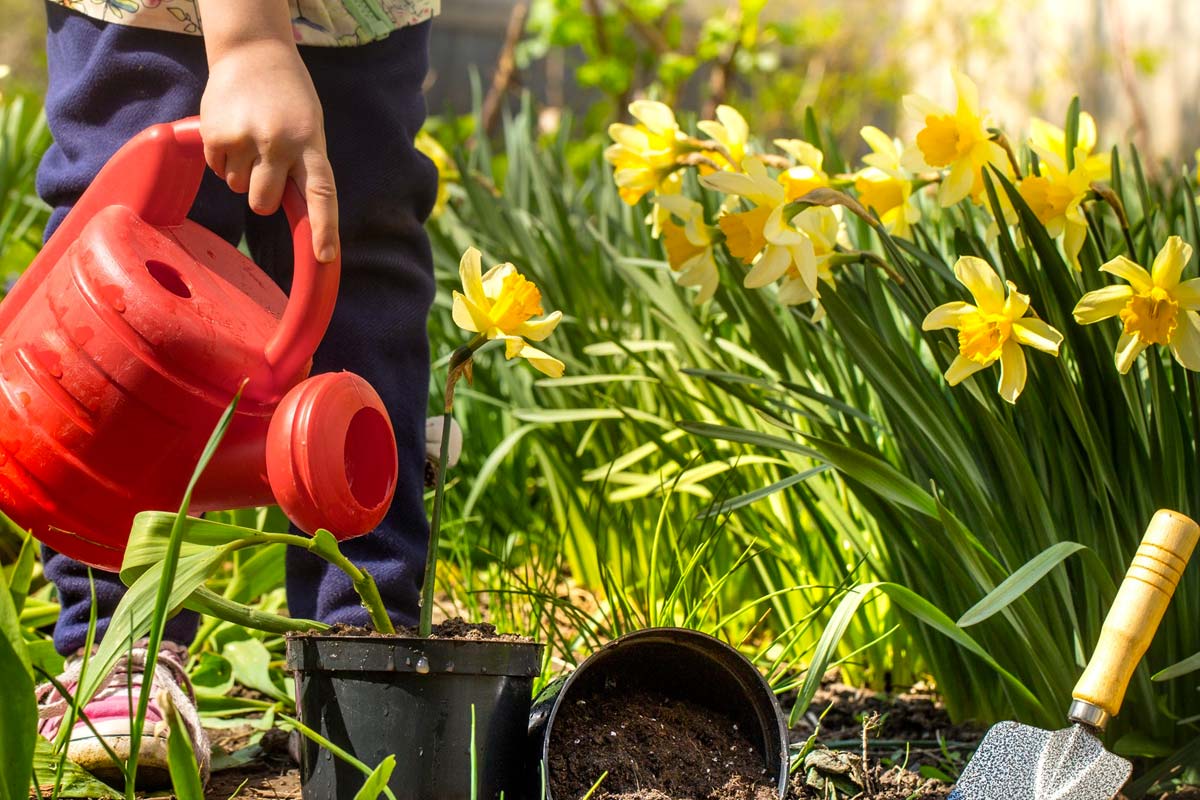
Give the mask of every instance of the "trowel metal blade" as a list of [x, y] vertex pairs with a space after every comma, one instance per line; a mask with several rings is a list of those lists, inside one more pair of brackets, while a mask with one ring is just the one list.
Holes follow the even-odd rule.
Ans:
[[949, 800], [1111, 800], [1128, 780], [1132, 769], [1130, 762], [1105, 750], [1100, 740], [1085, 727], [1078, 725], [1052, 732], [1009, 721], [1000, 723], [992, 727], [962, 774]]

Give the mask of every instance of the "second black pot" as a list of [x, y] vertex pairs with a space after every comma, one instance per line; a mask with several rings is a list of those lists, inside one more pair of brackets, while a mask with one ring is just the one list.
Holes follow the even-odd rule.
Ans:
[[760, 754], [764, 753], [764, 766], [782, 799], [788, 780], [789, 748], [787, 728], [783, 712], [767, 681], [746, 658], [724, 642], [697, 631], [677, 628], [653, 628], [631, 633], [615, 640], [596, 651], [569, 676], [552, 682], [537, 698], [529, 724], [531, 751], [537, 778], [528, 796], [548, 800], [575, 800], [551, 796], [549, 768], [553, 729], [559, 709], [579, 698], [586, 698], [598, 693], [619, 694], [648, 689], [716, 711], [737, 722]]
[[[473, 773], [478, 799], [518, 798], [527, 782], [529, 764], [525, 741], [533, 681], [540, 672], [543, 645], [518, 642], [359, 636], [294, 635], [287, 639], [287, 665], [295, 675], [298, 712], [303, 723], [372, 768], [390, 754], [397, 760], [389, 785], [397, 797], [427, 800], [461, 800], [470, 797]], [[301, 751], [301, 783], [304, 800], [352, 800], [366, 778], [359, 770], [306, 738]], [[472, 735], [477, 758], [473, 769], [471, 761]]]

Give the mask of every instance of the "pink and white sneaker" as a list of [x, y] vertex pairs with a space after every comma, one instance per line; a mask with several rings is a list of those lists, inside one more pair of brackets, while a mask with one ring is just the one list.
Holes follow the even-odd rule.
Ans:
[[[82, 712], [93, 725], [77, 719], [71, 732], [67, 752], [70, 759], [99, 778], [113, 782], [121, 780], [121, 771], [113, 761], [104, 744], [123, 762], [131, 753], [131, 727], [143, 681], [148, 652], [143, 641], [126, 656], [122, 657]], [[199, 720], [194, 697], [184, 666], [187, 656], [187, 649], [171, 642], [163, 642], [155, 667], [147, 713], [138, 748], [137, 782], [141, 786], [166, 786], [170, 784], [168, 761], [168, 704], [175, 706], [192, 742], [203, 782], [207, 782], [211, 758], [209, 742]], [[71, 704], [49, 682], [38, 687], [39, 735], [53, 742], [70, 712]], [[57, 679], [69, 693], [73, 693], [79, 683], [82, 659], [77, 656], [68, 660], [65, 672]]]

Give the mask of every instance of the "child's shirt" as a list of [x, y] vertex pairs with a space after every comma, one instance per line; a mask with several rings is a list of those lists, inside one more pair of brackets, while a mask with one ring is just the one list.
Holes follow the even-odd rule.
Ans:
[[[439, 13], [441, 0], [289, 0], [295, 38], [298, 44], [321, 46], [354, 46], [386, 38], [393, 30], [423, 22]], [[107, 22], [188, 34], [201, 35], [202, 29], [197, 0], [48, 0], [97, 19]]]

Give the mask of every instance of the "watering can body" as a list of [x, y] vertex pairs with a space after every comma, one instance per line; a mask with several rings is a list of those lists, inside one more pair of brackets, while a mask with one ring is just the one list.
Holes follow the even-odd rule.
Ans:
[[224, 440], [193, 494], [192, 510], [201, 511], [277, 503], [305, 531], [327, 528], [341, 539], [366, 533], [378, 524], [390, 504], [397, 475], [395, 440], [387, 414], [376, 392], [360, 377], [344, 372], [307, 377], [313, 353], [329, 324], [336, 298], [340, 264], [319, 264], [312, 255], [311, 230], [300, 191], [289, 181], [284, 200], [297, 258], [290, 300], [255, 264], [224, 240], [186, 217], [206, 166], [197, 119], [152, 127], [133, 139], [110, 160], [0, 306], [0, 510], [54, 549], [98, 568], [118, 569], [136, 512], [177, 509], [198, 458], [220, 416], [241, 387], [242, 397]]

